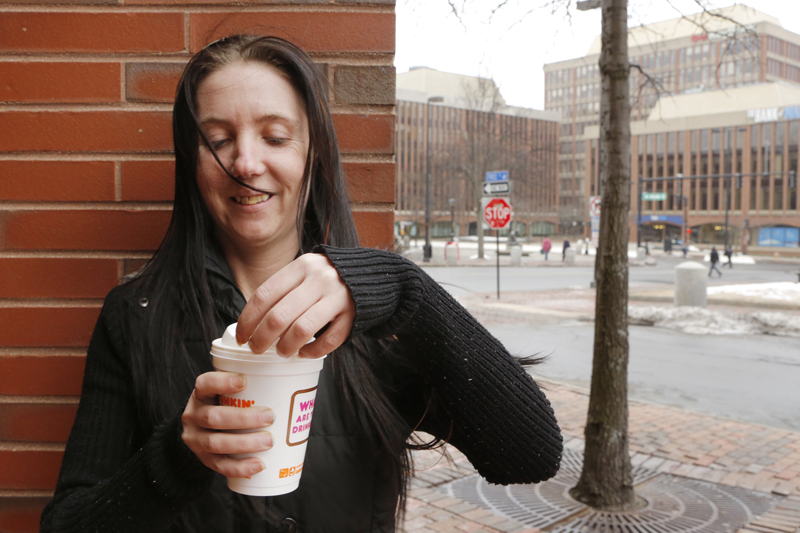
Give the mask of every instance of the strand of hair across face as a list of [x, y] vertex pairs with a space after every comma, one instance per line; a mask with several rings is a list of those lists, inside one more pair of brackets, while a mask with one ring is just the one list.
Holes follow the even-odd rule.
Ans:
[[324, 240], [324, 244], [328, 245], [328, 237], [330, 228], [331, 220], [331, 215], [329, 215], [328, 221], [327, 223], [325, 236]]

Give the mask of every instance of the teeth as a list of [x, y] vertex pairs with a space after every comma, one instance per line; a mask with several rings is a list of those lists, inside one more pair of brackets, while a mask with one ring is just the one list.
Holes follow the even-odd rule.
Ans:
[[265, 194], [266, 195], [243, 197], [235, 197], [235, 201], [241, 204], [246, 205], [251, 205], [263, 202], [269, 199], [271, 195]]

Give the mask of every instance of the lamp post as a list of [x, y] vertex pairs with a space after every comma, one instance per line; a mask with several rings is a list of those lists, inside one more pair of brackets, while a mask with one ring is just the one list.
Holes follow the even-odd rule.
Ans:
[[425, 122], [426, 156], [426, 186], [425, 219], [425, 244], [423, 250], [423, 262], [430, 262], [432, 255], [432, 251], [430, 241], [430, 227], [431, 219], [430, 196], [430, 183], [431, 179], [430, 168], [431, 149], [429, 123], [430, 107], [431, 102], [438, 103], [443, 101], [443, 97], [439, 96], [432, 96], [427, 99], [426, 107]]
[[454, 213], [456, 200], [453, 198], [449, 198], [448, 202], [450, 206], [451, 214], [451, 241], [455, 241], [455, 218]]

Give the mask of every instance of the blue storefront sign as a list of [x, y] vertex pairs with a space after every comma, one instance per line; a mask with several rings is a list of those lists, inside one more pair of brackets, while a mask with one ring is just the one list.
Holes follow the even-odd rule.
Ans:
[[800, 247], [800, 228], [786, 227], [767, 227], [759, 229], [758, 236], [758, 246], [771, 247]]
[[680, 215], [642, 215], [639, 224], [645, 224], [649, 222], [664, 222], [672, 224], [679, 226], [683, 226], [683, 217]]

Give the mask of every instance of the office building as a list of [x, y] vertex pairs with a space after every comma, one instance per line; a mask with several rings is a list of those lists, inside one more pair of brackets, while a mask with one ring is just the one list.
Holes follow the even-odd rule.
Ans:
[[[715, 11], [722, 17], [703, 14], [633, 28], [629, 34], [632, 147], [632, 238], [636, 238], [637, 178], [667, 177], [681, 174], [687, 179], [661, 183], [645, 182], [644, 192], [666, 192], [667, 199], [643, 201], [642, 236], [650, 240], [692, 229], [692, 241], [722, 244], [726, 236], [731, 243], [748, 246], [769, 245], [795, 246], [798, 221], [796, 180], [791, 172], [797, 172], [797, 107], [800, 103], [800, 36], [785, 30], [778, 19], [741, 4]], [[546, 65], [546, 109], [558, 112], [562, 116], [559, 156], [560, 219], [563, 227], [587, 223], [589, 198], [597, 194], [597, 140], [599, 136], [600, 76], [598, 65], [600, 41], [598, 36], [585, 57]], [[749, 174], [757, 172], [768, 175], [724, 178], [691, 178], [719, 174]], [[725, 230], [725, 212], [732, 228]], [[725, 202], [727, 191], [731, 194], [730, 206]]]
[[[396, 136], [397, 169], [395, 218], [397, 232], [420, 237], [424, 236], [426, 171], [430, 162], [431, 190], [431, 231], [434, 238], [477, 233], [476, 214], [479, 209], [485, 172], [495, 170], [509, 170], [514, 231], [522, 236], [551, 234], [558, 224], [557, 155], [558, 116], [552, 112], [508, 106], [492, 80], [442, 72], [428, 68], [415, 68], [397, 75]], [[426, 135], [426, 123], [431, 133]]]

